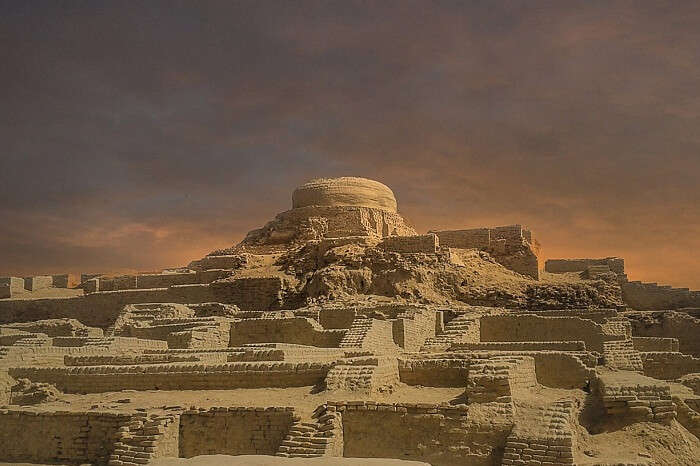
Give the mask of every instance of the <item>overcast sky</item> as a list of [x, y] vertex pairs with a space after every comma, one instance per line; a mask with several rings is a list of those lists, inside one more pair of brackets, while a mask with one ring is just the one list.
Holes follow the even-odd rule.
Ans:
[[292, 188], [313, 177], [351, 175], [378, 179], [393, 188], [402, 212], [418, 230], [528, 224], [542, 244], [545, 257], [624, 256], [630, 278], [700, 288], [700, 1], [512, 1], [128, 1], [0, 1], [0, 275], [54, 272], [149, 270], [184, 264], [214, 249], [231, 245], [291, 205]]

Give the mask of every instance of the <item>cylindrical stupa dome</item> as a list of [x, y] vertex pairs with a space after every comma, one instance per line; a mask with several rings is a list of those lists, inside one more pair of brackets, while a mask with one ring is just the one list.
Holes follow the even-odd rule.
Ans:
[[365, 178], [353, 177], [340, 177], [338, 178], [325, 178], [312, 180], [295, 189], [292, 196], [292, 207], [297, 208], [311, 206], [358, 206], [384, 210], [391, 212], [397, 212], [397, 202], [391, 189], [379, 182]]

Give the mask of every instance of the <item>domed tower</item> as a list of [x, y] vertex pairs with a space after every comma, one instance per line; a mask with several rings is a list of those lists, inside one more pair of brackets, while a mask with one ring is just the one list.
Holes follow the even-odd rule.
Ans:
[[408, 225], [398, 212], [396, 199], [391, 189], [382, 183], [370, 179], [355, 177], [341, 177], [339, 178], [324, 178], [312, 180], [296, 188], [292, 195], [292, 209], [281, 213], [262, 228], [251, 231], [241, 243], [227, 250], [216, 251], [211, 254], [235, 254], [241, 252], [250, 252], [260, 254], [268, 254], [300, 246], [310, 241], [332, 238], [363, 237], [369, 240], [392, 236], [416, 235], [416, 231]]
[[314, 206], [352, 206], [363, 207], [397, 213], [397, 202], [391, 189], [379, 182], [365, 178], [353, 177], [342, 177], [338, 178], [324, 178], [312, 180], [295, 189], [292, 195], [292, 209]]

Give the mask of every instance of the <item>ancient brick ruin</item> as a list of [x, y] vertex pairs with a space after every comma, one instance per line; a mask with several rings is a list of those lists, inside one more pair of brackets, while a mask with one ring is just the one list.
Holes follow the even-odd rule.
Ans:
[[412, 459], [435, 465], [532, 465], [697, 464], [700, 453], [700, 321], [693, 307], [700, 307], [698, 293], [629, 282], [620, 258], [556, 260], [541, 264], [540, 246], [530, 230], [520, 225], [417, 233], [398, 212], [393, 192], [381, 183], [359, 178], [313, 180], [294, 191], [292, 207], [230, 248], [215, 251], [181, 268], [136, 275], [83, 275], [73, 287], [67, 275], [0, 278], [0, 462], [145, 465], [159, 458], [220, 454], [290, 457], [343, 457]]

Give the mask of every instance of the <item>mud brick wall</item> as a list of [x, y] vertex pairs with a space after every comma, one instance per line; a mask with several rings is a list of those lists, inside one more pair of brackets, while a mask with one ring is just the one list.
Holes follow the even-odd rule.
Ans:
[[238, 305], [243, 310], [274, 310], [280, 308], [282, 301], [282, 295], [283, 283], [281, 279], [276, 277], [269, 278], [240, 278], [227, 281], [212, 283], [212, 287], [215, 297], [212, 301]]
[[129, 423], [120, 430], [113, 452], [109, 459], [109, 466], [137, 466], [143, 464], [149, 464], [153, 459], [161, 457], [178, 457], [179, 423], [179, 416], [171, 414], [151, 414], [136, 412]]
[[670, 286], [661, 286], [655, 283], [644, 283], [637, 281], [630, 281], [621, 284], [623, 300], [626, 304], [633, 309], [638, 310], [658, 310], [677, 309], [685, 307], [696, 307], [700, 306], [700, 294], [685, 288], [674, 288]]
[[2, 409], [0, 413], [0, 461], [49, 463], [58, 462], [92, 462], [105, 465], [113, 449], [119, 428], [129, 421], [130, 417], [125, 415], [106, 413], [41, 412]]
[[520, 342], [485, 342], [463, 343], [456, 343], [449, 347], [450, 351], [546, 351], [550, 350], [555, 351], [585, 351], [586, 347], [584, 341], [524, 341]]
[[550, 310], [531, 310], [519, 312], [517, 314], [532, 315], [538, 315], [544, 317], [578, 317], [593, 321], [601, 324], [607, 321], [608, 319], [618, 317], [618, 311], [614, 309], [589, 309], [572, 309]]
[[538, 383], [548, 387], [572, 389], [585, 387], [590, 380], [595, 374], [595, 370], [586, 366], [581, 360], [579, 356], [562, 352], [546, 351], [528, 353], [535, 359], [535, 369]]
[[0, 405], [4, 406], [9, 405], [11, 396], [11, 387], [15, 384], [15, 380], [10, 377], [6, 369], [0, 368]]
[[330, 363], [306, 363], [260, 362], [256, 363], [197, 364], [190, 363], [143, 365], [111, 366], [31, 368], [26, 367], [10, 368], [9, 373], [14, 379], [27, 378], [33, 381], [52, 383], [60, 390], [69, 393], [95, 393], [126, 390], [197, 390], [245, 388], [278, 387], [313, 386], [323, 381], [330, 367]]
[[603, 343], [603, 350], [604, 364], [609, 367], [621, 370], [626, 370], [643, 372], [643, 365], [640, 357], [640, 353], [634, 349], [631, 339], [618, 341], [609, 341]]
[[535, 419], [524, 424], [517, 424], [507, 440], [501, 464], [505, 466], [530, 464], [534, 465], [567, 466], [574, 464], [575, 439], [571, 427], [571, 419], [573, 415], [573, 404], [569, 401], [559, 401], [545, 408], [537, 415]]
[[141, 289], [150, 288], [164, 288], [176, 285], [207, 284], [229, 275], [231, 271], [219, 270], [211, 270], [207, 271], [182, 273], [156, 274], [145, 274], [136, 276], [136, 287]]
[[204, 326], [177, 332], [170, 333], [167, 337], [168, 348], [195, 348], [200, 349], [228, 347], [230, 335], [230, 323], [221, 321], [218, 325]]
[[31, 277], [24, 277], [24, 288], [29, 291], [34, 291], [51, 287], [53, 284], [53, 278], [50, 276], [35, 276]]
[[357, 311], [353, 309], [321, 309], [318, 314], [318, 319], [322, 327], [326, 329], [349, 329], [352, 325], [352, 323], [357, 315]]
[[623, 317], [617, 317], [615, 318], [607, 319], [602, 323], [601, 323], [604, 333], [610, 335], [619, 335], [623, 336], [628, 339], [632, 337], [632, 331], [631, 322], [627, 319]]
[[497, 464], [506, 438], [512, 427], [512, 423], [505, 421], [481, 425], [479, 421], [469, 419], [467, 406], [450, 406], [427, 403], [407, 404], [403, 403], [387, 404], [364, 401], [328, 402], [329, 408], [341, 412], [345, 457], [395, 458], [428, 462], [436, 466], [462, 464], [481, 466]]
[[399, 382], [398, 364], [395, 357], [357, 357], [355, 358], [344, 358], [338, 361], [329, 371], [325, 380], [325, 386], [327, 390], [342, 390], [367, 393], [385, 392]]
[[67, 274], [61, 274], [57, 275], [52, 275], [52, 286], [58, 288], [68, 288], [69, 284], [69, 275]]
[[477, 229], [456, 230], [446, 231], [437, 231], [433, 233], [439, 238], [440, 245], [447, 247], [467, 249], [472, 248], [484, 249], [490, 247], [491, 241], [491, 230], [488, 228], [479, 228]]
[[470, 402], [481, 403], [495, 402], [508, 404], [512, 403], [512, 397], [537, 386], [537, 382], [534, 358], [527, 356], [495, 356], [477, 353], [473, 355], [466, 386], [466, 394]]
[[294, 421], [293, 409], [277, 407], [269, 408], [235, 407], [227, 408], [223, 407], [201, 412], [192, 410], [184, 412], [180, 418], [179, 443], [179, 456], [189, 458], [194, 456], [219, 454], [232, 455], [275, 455]]
[[353, 349], [365, 349], [376, 352], [388, 352], [395, 351], [397, 347], [394, 342], [393, 331], [393, 322], [374, 319], [357, 318], [350, 329], [346, 331], [339, 345], [340, 348]]
[[[572, 389], [585, 387], [595, 375], [594, 367], [597, 363], [597, 357], [589, 353], [554, 351], [538, 351], [476, 352], [469, 351], [467, 354], [479, 358], [493, 356], [528, 356], [534, 358], [536, 378], [538, 383], [551, 388], [563, 388]], [[445, 353], [445, 355], [452, 354], [454, 358], [459, 353]]]
[[552, 273], [583, 272], [590, 266], [598, 266], [603, 265], [608, 266], [610, 270], [618, 274], [624, 274], [625, 270], [624, 259], [615, 257], [608, 257], [610, 258], [594, 259], [550, 259], [545, 262], [545, 271]]
[[634, 347], [637, 351], [646, 352], [679, 352], [679, 343], [678, 339], [674, 338], [648, 337], [633, 337], [632, 339]]
[[417, 359], [400, 358], [398, 362], [400, 381], [408, 385], [417, 385], [429, 387], [464, 387], [469, 373], [470, 357], [457, 357], [449, 358], [445, 358], [437, 358]]
[[419, 253], [436, 254], [439, 246], [438, 236], [434, 234], [428, 234], [426, 235], [402, 236], [393, 236], [387, 237], [382, 241], [381, 246], [387, 251], [401, 253]]
[[602, 352], [604, 341], [624, 339], [622, 336], [606, 335], [601, 325], [594, 322], [576, 317], [546, 317], [522, 315], [505, 315], [485, 316], [481, 318], [481, 341], [549, 341], [584, 340], [587, 350]]
[[67, 366], [85, 366], [108, 365], [134, 365], [161, 364], [181, 362], [194, 362], [205, 361], [208, 363], [220, 363], [227, 362], [227, 353], [210, 352], [212, 353], [175, 353], [137, 354], [115, 355], [111, 354], [107, 355], [66, 355], [63, 362]]
[[392, 330], [395, 343], [407, 351], [419, 351], [427, 339], [435, 336], [436, 323], [436, 318], [435, 311], [427, 310], [413, 312], [399, 315], [397, 319], [392, 322]]
[[666, 352], [644, 352], [640, 354], [643, 364], [644, 374], [649, 377], [664, 380], [674, 380], [688, 374], [696, 373], [700, 373], [700, 358], [698, 358], [680, 353]]
[[15, 293], [20, 293], [25, 290], [24, 285], [24, 279], [17, 277], [0, 277], [0, 287], [6, 286], [7, 288], [8, 295], [2, 297], [7, 298], [11, 297]]
[[609, 383], [606, 377], [601, 376], [597, 380], [593, 390], [601, 399], [607, 415], [626, 421], [652, 421], [666, 423], [670, 423], [676, 416], [675, 406], [672, 401], [670, 386], [663, 383], [647, 377], [639, 376], [627, 382], [617, 383]]
[[338, 347], [346, 331], [342, 330], [325, 330], [314, 320], [301, 317], [291, 318], [272, 318], [248, 319], [231, 323], [230, 346], [234, 347], [254, 343], [286, 343], [322, 347]]
[[682, 312], [629, 312], [624, 315], [631, 320], [634, 337], [657, 337], [674, 338], [678, 339], [680, 352], [692, 355], [696, 357], [700, 357], [700, 324], [700, 319], [691, 316]]

